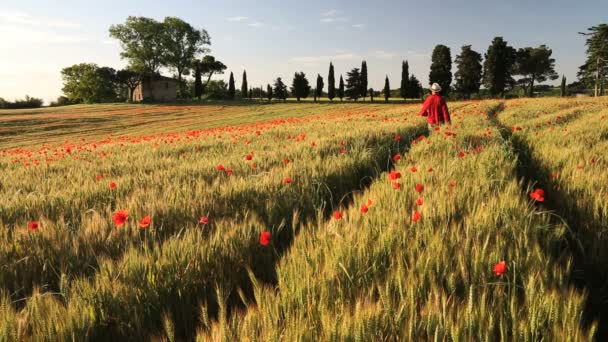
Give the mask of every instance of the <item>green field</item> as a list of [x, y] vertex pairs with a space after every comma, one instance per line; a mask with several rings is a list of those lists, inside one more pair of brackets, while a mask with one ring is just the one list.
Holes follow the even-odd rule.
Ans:
[[[276, 340], [589, 340], [606, 335], [608, 201], [608, 100], [598, 99], [541, 99], [449, 102], [454, 126], [430, 132], [423, 117], [418, 117], [419, 104], [324, 103], [178, 106], [114, 104], [0, 111], [0, 273], [0, 341], [27, 340]], [[506, 270], [494, 269], [503, 260]]]

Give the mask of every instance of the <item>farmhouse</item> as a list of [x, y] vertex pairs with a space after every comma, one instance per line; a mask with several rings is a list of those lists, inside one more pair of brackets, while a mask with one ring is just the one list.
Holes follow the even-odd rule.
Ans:
[[172, 78], [161, 76], [155, 76], [153, 77], [148, 77], [141, 81], [134, 91], [132, 100], [136, 102], [145, 101], [174, 101], [177, 96], [177, 91], [178, 81]]

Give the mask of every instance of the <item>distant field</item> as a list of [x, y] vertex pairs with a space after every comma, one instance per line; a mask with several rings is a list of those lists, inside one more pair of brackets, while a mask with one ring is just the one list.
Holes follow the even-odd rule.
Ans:
[[607, 337], [608, 216], [608, 99], [537, 99], [451, 102], [453, 125], [430, 132], [424, 118], [416, 116], [420, 105], [369, 103], [174, 106], [114, 104], [0, 112], [0, 292], [0, 340], [257, 340], [262, 341], [391, 340], [521, 340], [575, 341]]

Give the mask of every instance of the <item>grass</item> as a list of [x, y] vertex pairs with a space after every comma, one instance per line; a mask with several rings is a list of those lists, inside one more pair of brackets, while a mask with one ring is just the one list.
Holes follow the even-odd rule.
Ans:
[[[591, 298], [602, 298], [603, 277], [591, 277], [591, 270], [603, 270], [606, 179], [605, 101], [540, 99], [451, 103], [454, 127], [429, 132], [423, 118], [415, 117], [420, 105], [350, 104], [281, 104], [242, 106], [191, 106], [123, 105], [81, 106], [0, 113], [0, 169], [0, 233], [4, 242], [0, 248], [0, 340], [105, 340], [112, 337], [124, 340], [344, 340], [513, 340], [589, 340], [602, 334], [602, 308], [588, 304]], [[527, 195], [538, 186], [546, 190], [546, 201], [538, 204]], [[111, 218], [118, 210], [129, 210], [126, 225], [117, 227]], [[508, 266], [505, 275], [494, 275], [492, 267], [503, 259]], [[271, 243], [264, 247], [258, 239], [264, 230], [271, 234]], [[137, 227], [144, 215], [153, 218], [149, 227]], [[388, 181], [387, 174], [399, 171], [402, 177]], [[40, 222], [38, 230], [28, 231], [30, 221]], [[583, 159], [596, 162], [577, 168]], [[421, 193], [415, 190], [416, 183], [425, 186]], [[208, 224], [198, 223], [202, 216], [208, 217]]]

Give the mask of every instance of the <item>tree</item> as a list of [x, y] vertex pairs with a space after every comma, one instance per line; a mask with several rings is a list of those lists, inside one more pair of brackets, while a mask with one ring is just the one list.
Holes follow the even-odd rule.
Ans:
[[360, 93], [361, 97], [366, 98], [368, 89], [367, 90], [368, 83], [368, 79], [367, 66], [366, 61], [362, 61], [362, 63], [360, 75]]
[[409, 70], [409, 66], [408, 61], [403, 61], [402, 64], [401, 85], [400, 90], [400, 94], [403, 99], [406, 100], [408, 93]]
[[370, 88], [368, 92], [369, 92], [371, 102], [374, 102], [374, 89], [372, 88]]
[[450, 87], [452, 80], [452, 71], [451, 73], [452, 66], [451, 53], [448, 47], [440, 44], [435, 47], [432, 54], [432, 60], [429, 77], [429, 84], [438, 83], [442, 89], [442, 94], [448, 95], [450, 91]]
[[339, 87], [338, 92], [338, 97], [340, 98], [340, 102], [341, 100], [342, 102], [345, 95], [345, 87], [342, 75], [340, 75]]
[[485, 58], [483, 66], [483, 84], [489, 91], [492, 96], [500, 95], [504, 97], [504, 93], [512, 87], [514, 83], [512, 76], [513, 68], [516, 58], [516, 51], [504, 41], [502, 37], [495, 37], [488, 49], [485, 55]]
[[213, 74], [222, 74], [228, 68], [222, 62], [217, 60], [212, 55], [205, 55], [200, 61], [196, 61], [202, 75], [207, 75], [207, 80], [203, 87], [203, 93], [206, 87], [209, 83]]
[[385, 102], [389, 102], [388, 101], [390, 97], [390, 85], [388, 76], [386, 76], [385, 79], [385, 83], [383, 91], [384, 96], [385, 100]]
[[462, 94], [465, 99], [470, 99], [471, 93], [478, 93], [480, 88], [482, 76], [482, 58], [481, 54], [471, 49], [471, 45], [466, 45], [462, 47], [460, 55], [457, 55], [455, 61], [457, 68], [455, 75], [455, 89], [458, 93]]
[[135, 89], [140, 83], [142, 80], [141, 74], [129, 69], [120, 69], [116, 74], [116, 81], [119, 83], [124, 85], [128, 90], [128, 97], [127, 99], [130, 103], [133, 99], [133, 93]]
[[200, 100], [203, 92], [203, 87], [201, 74], [201, 68], [200, 63], [196, 63], [195, 66], [195, 75], [194, 92], [194, 96], [199, 100]]
[[235, 91], [236, 93], [235, 86], [234, 77], [232, 71], [230, 74], [228, 88], [228, 99], [233, 100], [234, 100], [235, 96]]
[[251, 101], [253, 98], [253, 88], [250, 88], [249, 91], [248, 96]]
[[346, 88], [345, 94], [351, 99], [357, 101], [361, 94], [361, 76], [360, 72], [358, 68], [354, 68], [349, 72], [347, 73]]
[[248, 92], [249, 87], [248, 87], [246, 71], [244, 71], [243, 74], [242, 79], [241, 90], [241, 94], [242, 98], [247, 98]]
[[155, 74], [163, 64], [166, 57], [164, 52], [163, 41], [165, 39], [164, 32], [164, 25], [156, 20], [150, 18], [129, 16], [124, 24], [112, 25], [109, 30], [111, 37], [119, 40], [122, 48], [121, 57], [129, 60], [129, 68], [142, 74]]
[[210, 37], [206, 30], [197, 30], [188, 23], [179, 18], [173, 17], [166, 17], [162, 24], [162, 37], [161, 41], [162, 49], [162, 64], [176, 71], [181, 97], [185, 96], [185, 89], [182, 75], [189, 73], [189, 69], [192, 65], [192, 61], [200, 54], [207, 52], [209, 51], [205, 46], [210, 44]]
[[228, 86], [224, 80], [213, 80], [208, 83], [205, 93], [207, 99], [222, 100], [229, 98]]
[[328, 77], [328, 97], [332, 102], [335, 97], [335, 84], [334, 67], [332, 63], [330, 62], [329, 72]]
[[63, 86], [62, 90], [71, 102], [95, 103], [99, 102], [114, 101], [117, 97], [115, 84], [116, 78], [116, 73], [114, 69], [106, 67], [99, 67], [95, 64], [91, 63], [80, 63], [62, 69]]
[[420, 81], [412, 74], [409, 79], [408, 82], [408, 91], [407, 96], [410, 98], [421, 98], [423, 94], [423, 89]]
[[579, 34], [588, 37], [585, 44], [587, 48], [585, 64], [580, 67], [577, 75], [582, 84], [595, 87], [595, 96], [603, 95], [604, 89], [604, 85], [608, 76], [608, 24], [602, 24], [588, 28], [587, 32], [580, 32]]
[[532, 97], [533, 95], [535, 81], [541, 83], [550, 80], [555, 80], [559, 77], [555, 70], [555, 59], [551, 58], [552, 50], [543, 45], [535, 48], [530, 47], [520, 48], [516, 53], [515, 74], [523, 76], [524, 77], [517, 82], [523, 86], [525, 92], [529, 90], [528, 96]]
[[271, 101], [273, 97], [273, 91], [272, 87], [268, 84], [267, 87], [266, 96], [267, 94], [268, 102], [272, 102]]
[[275, 80], [273, 92], [275, 98], [284, 100], [282, 101], [286, 103], [287, 93], [287, 86], [283, 83], [281, 78], [280, 77]]
[[560, 96], [563, 97], [567, 96], [567, 89], [566, 82], [566, 78], [563, 74], [561, 81], [560, 92]]
[[316, 82], [315, 96], [316, 98], [320, 98], [322, 96], [322, 92], [324, 87], [324, 82], [322, 77], [318, 74]]
[[310, 90], [309, 82], [303, 72], [295, 72], [293, 80], [291, 90], [292, 95], [297, 98], [297, 101], [300, 102], [301, 98], [305, 98], [309, 96]]

